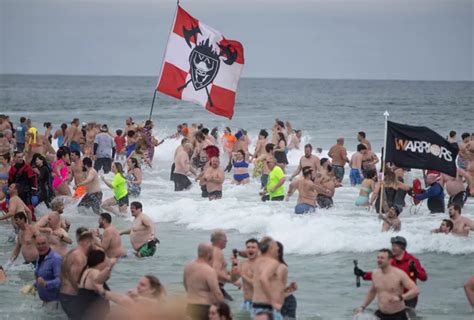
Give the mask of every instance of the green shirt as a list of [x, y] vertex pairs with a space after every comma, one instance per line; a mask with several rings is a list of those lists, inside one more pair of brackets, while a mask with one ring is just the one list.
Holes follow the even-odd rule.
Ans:
[[281, 196], [285, 196], [285, 192], [284, 185], [282, 185], [273, 192], [269, 191], [272, 189], [279, 183], [281, 179], [285, 177], [285, 175], [283, 171], [279, 166], [275, 166], [269, 174], [268, 182], [266, 188], [269, 195], [270, 200], [275, 197]]
[[120, 173], [116, 173], [111, 183], [112, 187], [113, 187], [114, 195], [115, 199], [118, 200], [124, 197], [128, 194], [126, 180]]

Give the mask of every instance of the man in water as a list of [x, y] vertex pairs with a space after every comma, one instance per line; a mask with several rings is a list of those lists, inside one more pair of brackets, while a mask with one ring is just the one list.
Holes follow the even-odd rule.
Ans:
[[382, 230], [382, 232], [392, 231], [397, 232], [401, 230], [401, 222], [398, 216], [400, 214], [399, 210], [397, 206], [391, 206], [388, 211], [386, 215], [380, 213], [379, 216], [383, 221]]
[[24, 202], [18, 195], [18, 183], [12, 183], [8, 188], [8, 192], [10, 199], [8, 205], [8, 213], [0, 217], [0, 221], [10, 219], [8, 218], [13, 218], [16, 213], [22, 212], [26, 214], [28, 222], [31, 223], [32, 221], [32, 212]]
[[115, 227], [111, 224], [112, 218], [109, 213], [101, 213], [98, 220], [99, 228], [105, 229], [101, 237], [101, 246], [108, 258], [120, 258], [126, 256], [126, 252], [122, 245], [120, 234]]
[[87, 174], [85, 179], [81, 182], [75, 185], [78, 189], [83, 186], [87, 189], [87, 194], [83, 198], [77, 206], [83, 206], [87, 208], [91, 208], [94, 213], [98, 215], [101, 210], [102, 195], [103, 196], [100, 185], [100, 181], [99, 176], [96, 170], [92, 166], [92, 160], [86, 156], [82, 161], [83, 165], [83, 170]]
[[149, 257], [153, 256], [156, 251], [156, 244], [159, 242], [155, 234], [155, 227], [153, 221], [147, 215], [142, 212], [142, 205], [139, 201], [135, 201], [130, 204], [130, 209], [131, 213], [134, 218], [132, 228], [121, 232], [120, 235], [129, 234], [132, 246], [136, 252], [136, 257]]
[[415, 199], [419, 200], [423, 200], [428, 199], [427, 205], [431, 213], [444, 213], [445, 211], [444, 193], [443, 188], [439, 182], [439, 176], [435, 174], [431, 173], [426, 176], [426, 184], [428, 187], [428, 189], [419, 194], [415, 195]]
[[[405, 238], [400, 236], [392, 237], [391, 239], [393, 256], [390, 261], [391, 265], [405, 272], [415, 284], [417, 279], [422, 281], [426, 281], [428, 277], [426, 272], [417, 258], [406, 251], [407, 242]], [[372, 272], [365, 272], [355, 266], [354, 271], [355, 276], [361, 276], [365, 280], [372, 280]], [[415, 309], [418, 301], [417, 297], [405, 301], [406, 306]]]
[[[267, 162], [268, 161], [274, 158], [274, 145], [271, 143], [269, 143], [265, 145], [265, 152], [258, 157], [255, 161], [255, 167], [260, 166], [261, 173], [261, 177], [260, 179], [261, 183], [261, 187], [262, 189], [266, 188], [266, 186], [268, 182], [268, 178], [270, 170], [268, 167]], [[259, 171], [258, 168], [257, 171]]]
[[235, 266], [233, 264], [232, 272], [227, 271], [227, 264], [225, 260], [223, 251], [226, 247], [227, 241], [227, 236], [223, 230], [217, 230], [212, 233], [211, 238], [211, 242], [213, 251], [212, 256], [212, 266], [216, 272], [218, 276], [219, 286], [225, 298], [230, 301], [233, 301], [232, 297], [224, 290], [224, 283], [231, 283], [235, 282], [238, 278], [237, 274], [238, 274], [237, 269], [234, 269]]
[[252, 299], [253, 303], [253, 311], [256, 314], [262, 311], [269, 311], [273, 313], [273, 319], [277, 320], [282, 319], [280, 312], [283, 305], [284, 294], [286, 286], [288, 269], [280, 268], [280, 264], [278, 260], [278, 245], [271, 237], [263, 237], [259, 244], [261, 255], [256, 259], [253, 270], [253, 288], [254, 290]]
[[461, 206], [457, 204], [456, 204], [449, 206], [449, 216], [450, 218], [453, 223], [453, 227], [452, 231], [454, 235], [456, 235], [466, 237], [469, 235], [469, 231], [474, 231], [474, 221], [466, 217], [462, 217], [461, 214]]
[[339, 182], [342, 182], [345, 172], [344, 168], [345, 164], [350, 162], [347, 156], [347, 151], [344, 145], [344, 138], [340, 136], [337, 140], [336, 144], [331, 147], [327, 155], [332, 159], [332, 167], [334, 171], [336, 177]]
[[471, 139], [471, 135], [468, 133], [463, 133], [461, 136], [461, 141], [459, 144], [459, 151], [458, 155], [457, 162], [458, 167], [462, 169], [467, 170], [469, 163], [469, 159], [470, 157], [468, 149], [466, 148], [469, 143], [470, 143]]
[[175, 166], [173, 177], [175, 186], [175, 191], [181, 191], [189, 189], [192, 185], [192, 184], [188, 177], [191, 174], [197, 175], [196, 172], [192, 166], [189, 158], [189, 154], [191, 154], [193, 149], [191, 143], [185, 143], [183, 148], [176, 151], [174, 162]]
[[253, 269], [257, 258], [259, 254], [258, 240], [251, 238], [246, 241], [246, 252], [247, 260], [242, 261], [239, 266], [240, 271], [240, 275], [242, 279], [242, 288], [244, 301], [243, 308], [246, 312], [252, 313], [253, 283]]
[[283, 171], [280, 167], [276, 165], [276, 158], [272, 158], [268, 160], [267, 159], [266, 163], [270, 171], [266, 188], [267, 195], [262, 196], [262, 201], [268, 201], [266, 200], [275, 201], [283, 201], [285, 193], [284, 184], [286, 180], [285, 175]]
[[431, 233], [437, 233], [448, 234], [452, 232], [454, 226], [452, 221], [447, 219], [443, 219], [439, 228], [432, 230]]
[[354, 153], [351, 158], [350, 163], [351, 170], [350, 173], [350, 180], [351, 186], [354, 186], [362, 183], [363, 178], [362, 169], [362, 161], [364, 156], [367, 152], [367, 148], [364, 144], [360, 144], [358, 145], [357, 146], [357, 152]]
[[366, 139], [366, 133], [362, 131], [360, 131], [357, 136], [357, 140], [360, 144], [364, 144], [366, 146], [367, 150], [371, 151], [372, 150], [370, 142]]
[[113, 137], [109, 134], [107, 125], [103, 124], [100, 129], [101, 132], [95, 136], [94, 144], [93, 149], [93, 153], [96, 158], [94, 165], [94, 168], [98, 173], [102, 168], [105, 174], [109, 173], [111, 169], [112, 161], [115, 157], [115, 145]]
[[14, 222], [19, 230], [15, 247], [11, 256], [10, 261], [13, 262], [15, 261], [21, 252], [25, 260], [25, 264], [34, 263], [38, 256], [38, 252], [35, 246], [34, 239], [35, 236], [38, 232], [37, 228], [33, 225], [28, 224], [26, 214], [23, 212], [19, 212], [14, 215]]
[[468, 195], [466, 189], [464, 185], [463, 178], [467, 181], [470, 186], [471, 184], [471, 177], [464, 169], [458, 168], [457, 169], [456, 177], [452, 177], [446, 174], [442, 173], [440, 182], [441, 186], [445, 189], [449, 196], [448, 207], [452, 204], [458, 204], [463, 207], [467, 199]]
[[83, 183], [83, 182], [86, 178], [87, 174], [83, 169], [83, 163], [81, 157], [81, 153], [78, 151], [72, 151], [71, 154], [71, 163], [72, 161], [70, 168], [72, 173], [72, 177], [74, 181], [75, 189], [74, 198], [78, 198], [85, 194], [87, 190], [85, 186], [78, 187], [79, 184]]
[[78, 306], [77, 295], [79, 283], [82, 274], [86, 267], [87, 261], [87, 256], [90, 250], [93, 248], [94, 240], [92, 233], [88, 232], [82, 232], [77, 239], [77, 247], [69, 252], [63, 259], [61, 267], [61, 285], [59, 299], [62, 307], [69, 319], [80, 319], [82, 310], [78, 310]]
[[36, 279], [35, 286], [38, 291], [38, 295], [43, 302], [43, 307], [46, 307], [51, 310], [55, 310], [59, 309], [59, 291], [61, 282], [60, 278], [62, 258], [59, 254], [51, 249], [47, 236], [40, 234], [35, 237], [35, 245], [38, 253], [38, 257], [35, 263], [35, 275]]
[[291, 175], [290, 180], [291, 181], [301, 172], [304, 167], [310, 167], [312, 170], [312, 178], [314, 178], [316, 174], [320, 169], [320, 160], [317, 156], [312, 154], [313, 149], [311, 144], [306, 144], [304, 148], [304, 156], [301, 157], [299, 164], [297, 168], [293, 174]]
[[267, 137], [268, 137], [268, 133], [265, 129], [261, 129], [259, 133], [258, 140], [256, 144], [255, 149], [253, 156], [254, 159], [256, 159], [260, 157], [262, 155], [266, 153], [265, 148], [268, 142]]
[[71, 152], [74, 151], [81, 151], [80, 146], [81, 139], [83, 138], [82, 132], [80, 128], [79, 129], [80, 122], [78, 118], [74, 118], [70, 125], [66, 130], [66, 132], [64, 140], [64, 145], [68, 146]]
[[214, 157], [210, 159], [210, 164], [205, 170], [202, 177], [205, 183], [208, 196], [210, 200], [216, 200], [222, 198], [222, 188], [225, 176], [224, 171], [220, 166], [220, 162], [218, 157]]
[[312, 169], [308, 167], [303, 167], [303, 178], [299, 178], [291, 182], [289, 186], [289, 189], [285, 198], [286, 202], [291, 197], [295, 190], [298, 190], [298, 197], [297, 204], [295, 207], [295, 214], [302, 214], [315, 212], [316, 204], [316, 197], [317, 193], [315, 183], [311, 180], [312, 174]]
[[380, 320], [406, 320], [410, 319], [406, 310], [405, 300], [415, 299], [419, 295], [419, 290], [415, 283], [402, 271], [392, 266], [390, 260], [393, 256], [392, 252], [388, 249], [380, 249], [377, 255], [377, 261], [378, 269], [373, 272], [372, 285], [362, 305], [354, 311], [357, 313], [362, 313], [377, 295], [378, 299], [378, 310], [374, 313]]
[[183, 275], [183, 284], [186, 292], [187, 306], [186, 311], [192, 320], [207, 320], [210, 306], [219, 302], [224, 302], [224, 297], [219, 286], [217, 273], [211, 265], [213, 254], [213, 248], [207, 244], [199, 244], [197, 254], [197, 259], [186, 265]]

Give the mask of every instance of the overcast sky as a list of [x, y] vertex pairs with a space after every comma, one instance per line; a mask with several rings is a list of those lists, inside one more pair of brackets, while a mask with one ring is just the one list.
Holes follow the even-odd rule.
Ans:
[[[227, 38], [239, 40], [244, 44], [246, 63], [243, 76], [249, 77], [388, 79], [432, 80], [473, 80], [473, 13], [473, 0], [233, 0], [182, 0], [181, 4], [190, 14], [223, 33]], [[174, 15], [176, 1], [169, 0], [0, 0], [0, 73], [44, 74], [131, 75], [158, 75], [169, 31]]]

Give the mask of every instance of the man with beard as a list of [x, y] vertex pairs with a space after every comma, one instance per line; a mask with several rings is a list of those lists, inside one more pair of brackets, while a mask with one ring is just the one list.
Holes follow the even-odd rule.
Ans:
[[83, 164], [83, 170], [86, 174], [86, 179], [76, 185], [76, 188], [85, 187], [87, 191], [86, 195], [83, 198], [77, 206], [83, 206], [87, 208], [92, 208], [92, 210], [95, 214], [99, 214], [101, 209], [100, 208], [102, 200], [103, 195], [101, 190], [99, 176], [96, 170], [92, 166], [92, 160], [86, 157], [82, 160]]
[[111, 224], [112, 218], [109, 213], [101, 213], [98, 220], [99, 228], [105, 229], [104, 231], [100, 238], [101, 238], [101, 246], [108, 258], [118, 258], [126, 256], [126, 252], [122, 245], [120, 234], [116, 228]]
[[250, 313], [252, 312], [253, 284], [253, 270], [255, 262], [259, 254], [259, 244], [257, 240], [253, 238], [246, 240], [246, 252], [247, 260], [242, 261], [239, 267], [242, 280], [242, 287], [244, 300], [243, 307], [244, 310]]
[[312, 168], [312, 178], [315, 178], [316, 174], [320, 169], [320, 160], [317, 156], [312, 154], [312, 145], [310, 144], [306, 144], [304, 148], [304, 156], [302, 157], [301, 158], [298, 166], [294, 173], [291, 175], [290, 180], [291, 181], [301, 172], [304, 167], [310, 167], [311, 170]]
[[456, 235], [461, 236], [467, 237], [469, 235], [469, 231], [474, 231], [474, 221], [473, 221], [466, 217], [462, 217], [461, 214], [461, 206], [457, 204], [456, 204], [449, 206], [449, 216], [452, 222], [453, 222], [453, 226], [452, 233]]

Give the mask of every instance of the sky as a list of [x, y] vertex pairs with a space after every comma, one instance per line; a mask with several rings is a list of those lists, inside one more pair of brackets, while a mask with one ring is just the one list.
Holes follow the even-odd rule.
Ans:
[[[244, 77], [348, 79], [452, 80], [473, 80], [474, 62], [473, 0], [231, 0], [181, 0], [181, 6], [193, 16], [223, 33], [227, 38], [241, 41], [245, 50]], [[121, 75], [158, 76], [176, 5], [176, 1], [170, 0], [0, 0], [0, 73], [11, 74]]]

